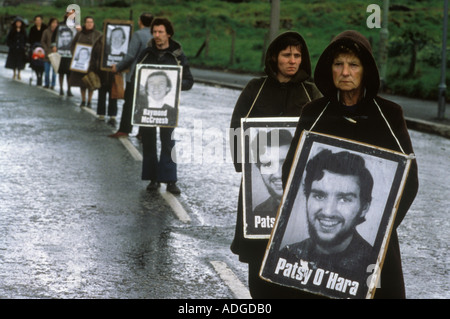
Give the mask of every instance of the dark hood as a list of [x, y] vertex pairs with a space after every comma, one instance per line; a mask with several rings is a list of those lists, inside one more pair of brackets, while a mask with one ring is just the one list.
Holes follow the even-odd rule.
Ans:
[[293, 31], [289, 31], [281, 34], [272, 41], [267, 50], [265, 60], [265, 67], [264, 72], [270, 77], [276, 79], [277, 70], [274, 65], [271, 61], [272, 57], [275, 53], [275, 48], [277, 47], [277, 43], [283, 39], [290, 36], [298, 39], [302, 45], [302, 60], [299, 71], [297, 73], [291, 81], [296, 82], [300, 82], [309, 79], [311, 76], [311, 63], [308, 48], [305, 41], [302, 36], [298, 33]]
[[363, 65], [363, 84], [366, 90], [365, 94], [366, 98], [372, 98], [377, 95], [380, 85], [380, 79], [378, 69], [374, 58], [372, 54], [371, 46], [368, 40], [361, 34], [358, 31], [345, 31], [335, 37], [321, 55], [317, 63], [314, 74], [314, 80], [317, 87], [323, 95], [331, 99], [336, 99], [337, 95], [337, 90], [333, 83], [332, 72], [332, 64], [334, 57], [335, 50], [341, 45], [345, 45], [346, 47], [355, 48]]

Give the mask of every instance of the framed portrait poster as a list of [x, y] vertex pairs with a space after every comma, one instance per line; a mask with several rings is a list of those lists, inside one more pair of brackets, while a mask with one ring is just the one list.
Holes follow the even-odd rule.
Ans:
[[282, 166], [294, 134], [299, 117], [279, 117], [275, 118], [241, 118], [241, 134], [243, 185], [242, 189], [243, 193], [243, 212], [244, 238], [257, 239], [269, 238], [274, 224], [277, 212], [283, 192], [283, 187], [281, 179], [281, 174]]
[[132, 125], [154, 127], [176, 127], [178, 120], [178, 113], [179, 99], [181, 88], [182, 70], [182, 66], [174, 65], [165, 65], [137, 64], [136, 69], [135, 91], [133, 100]]
[[396, 212], [413, 156], [349, 140], [312, 132], [304, 131], [298, 145], [273, 231], [268, 244], [260, 272], [261, 278], [282, 285], [333, 298], [372, 298], [377, 286]]
[[127, 53], [129, 44], [133, 30], [133, 22], [126, 20], [114, 20], [108, 19], [104, 21], [103, 28], [103, 33], [105, 36], [105, 41], [103, 41], [103, 44], [101, 56], [101, 69], [105, 71], [112, 71], [112, 65], [121, 62]]
[[72, 58], [70, 66], [70, 70], [83, 73], [87, 73], [89, 68], [89, 65], [91, 57], [92, 49], [92, 45], [77, 43], [75, 47], [74, 54]]
[[63, 24], [58, 25], [56, 41], [57, 51], [61, 56], [62, 57], [72, 57], [72, 54], [70, 50], [70, 45], [77, 31], [74, 29], [67, 26]]

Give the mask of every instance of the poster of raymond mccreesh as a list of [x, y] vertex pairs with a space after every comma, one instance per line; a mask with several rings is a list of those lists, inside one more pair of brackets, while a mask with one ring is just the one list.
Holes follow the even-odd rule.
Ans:
[[130, 42], [133, 29], [133, 22], [126, 20], [112, 20], [108, 19], [104, 21], [103, 28], [103, 34], [105, 35], [105, 39], [103, 43], [101, 58], [101, 69], [105, 71], [112, 71], [112, 65], [121, 62], [126, 55], [128, 51], [129, 42]]
[[274, 283], [333, 298], [372, 298], [375, 292], [398, 205], [413, 155], [407, 155], [345, 139], [304, 131], [299, 142], [271, 237], [269, 241], [260, 272], [262, 278]]
[[243, 193], [243, 213], [244, 237], [251, 239], [260, 239], [264, 238], [268, 239], [273, 228], [276, 216], [283, 192], [283, 187], [281, 177], [282, 166], [294, 134], [299, 117], [280, 117], [278, 118], [242, 118], [241, 123], [241, 134], [243, 185], [242, 189]]
[[170, 65], [137, 64], [136, 69], [136, 75], [134, 96], [133, 103], [132, 124], [137, 126], [160, 127], [176, 127], [178, 120], [178, 113], [179, 97], [181, 89], [182, 66]]

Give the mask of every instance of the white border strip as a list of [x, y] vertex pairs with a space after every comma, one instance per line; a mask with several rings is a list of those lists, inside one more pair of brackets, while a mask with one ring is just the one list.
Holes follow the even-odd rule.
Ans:
[[228, 267], [226, 263], [219, 261], [210, 261], [215, 270], [219, 275], [232, 292], [237, 299], [251, 299], [250, 293], [247, 288]]

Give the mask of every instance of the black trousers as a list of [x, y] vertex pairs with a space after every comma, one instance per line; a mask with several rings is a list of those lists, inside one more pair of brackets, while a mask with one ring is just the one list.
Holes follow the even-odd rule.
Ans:
[[111, 96], [111, 85], [103, 85], [99, 88], [98, 95], [98, 99], [97, 114], [100, 115], [106, 115], [106, 95], [108, 95], [108, 116], [116, 116], [118, 108], [117, 107], [117, 99], [112, 99]]
[[157, 147], [157, 127], [141, 127], [140, 132], [142, 137], [143, 151], [142, 176], [142, 180], [148, 180], [166, 183], [171, 182], [177, 182], [177, 167], [176, 163], [172, 157], [172, 150], [175, 145], [175, 140], [172, 139], [172, 134], [175, 128], [159, 128], [161, 145], [160, 156], [158, 160]]
[[131, 123], [132, 115], [133, 100], [134, 90], [134, 83], [135, 82], [131, 81], [126, 83], [126, 85], [124, 95], [124, 103], [122, 107], [122, 112], [119, 129], [118, 132], [128, 133], [128, 134], [132, 132], [133, 127]]

